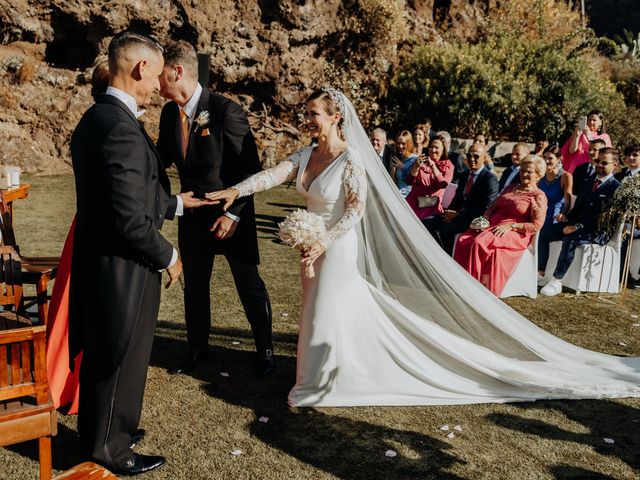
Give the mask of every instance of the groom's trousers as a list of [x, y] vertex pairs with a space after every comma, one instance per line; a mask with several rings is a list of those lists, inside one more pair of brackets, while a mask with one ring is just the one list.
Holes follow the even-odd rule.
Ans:
[[211, 325], [210, 284], [214, 261], [216, 254], [224, 255], [229, 264], [238, 294], [251, 327], [258, 353], [273, 349], [272, 332], [272, 311], [269, 297], [265, 284], [259, 274], [257, 265], [248, 262], [225, 253], [224, 243], [236, 241], [233, 237], [226, 240], [218, 240], [209, 229], [215, 218], [203, 224], [202, 217], [186, 213], [179, 221], [179, 243], [181, 258], [183, 263], [185, 316], [187, 329], [188, 347], [190, 353], [198, 354], [207, 352]]
[[80, 399], [78, 421], [78, 428], [83, 448], [88, 455], [102, 464], [115, 468], [121, 468], [134, 453], [130, 448], [132, 437], [139, 425], [142, 408], [146, 378], [160, 302], [161, 281], [160, 272], [150, 272], [143, 291], [139, 312], [134, 312], [136, 323], [126, 351], [120, 363], [116, 368], [105, 371], [102, 359], [89, 348], [84, 350], [80, 374]]

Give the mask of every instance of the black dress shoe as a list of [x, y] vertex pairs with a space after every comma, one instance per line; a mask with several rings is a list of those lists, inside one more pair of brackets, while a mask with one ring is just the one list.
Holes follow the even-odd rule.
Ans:
[[176, 367], [171, 369], [170, 372], [176, 374], [186, 374], [194, 370], [199, 364], [204, 363], [208, 359], [208, 355], [205, 353], [188, 353], [181, 363]]
[[161, 456], [156, 456], [137, 454], [134, 453], [132, 457], [123, 466], [118, 469], [113, 470], [113, 474], [120, 475], [130, 476], [144, 473], [154, 469], [162, 465], [166, 462], [165, 458]]
[[258, 378], [263, 378], [271, 374], [274, 370], [274, 362], [272, 349], [267, 349], [263, 350], [259, 350], [257, 353], [257, 358], [255, 366], [255, 373]]
[[147, 432], [143, 429], [137, 429], [133, 435], [132, 435], [130, 448], [132, 448], [136, 446], [144, 437], [146, 433]]

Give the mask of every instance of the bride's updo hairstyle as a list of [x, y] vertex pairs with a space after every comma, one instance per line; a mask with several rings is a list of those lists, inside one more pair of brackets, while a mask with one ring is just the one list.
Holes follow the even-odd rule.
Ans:
[[341, 110], [339, 106], [338, 101], [332, 97], [330, 91], [326, 90], [316, 90], [308, 96], [305, 103], [315, 100], [320, 100], [324, 107], [326, 113], [331, 116], [336, 113], [340, 113], [341, 117], [338, 123], [338, 129], [341, 133], [341, 128], [343, 123], [344, 117], [343, 119], [344, 114]]

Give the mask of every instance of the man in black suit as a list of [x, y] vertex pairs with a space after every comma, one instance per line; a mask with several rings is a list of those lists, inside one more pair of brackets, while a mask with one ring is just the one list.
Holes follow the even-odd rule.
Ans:
[[159, 77], [163, 68], [162, 48], [154, 41], [144, 36], [125, 32], [113, 38], [109, 46], [110, 79], [106, 94], [96, 94], [96, 103], [84, 115], [73, 133], [71, 151], [76, 184], [77, 210], [70, 289], [69, 324], [70, 359], [83, 350], [80, 378], [80, 397], [78, 429], [83, 446], [92, 458], [118, 474], [128, 475], [145, 472], [164, 464], [163, 457], [135, 454], [130, 447], [145, 433], [138, 429], [148, 365], [160, 301], [161, 270], [166, 269], [170, 279], [167, 287], [176, 283], [182, 268], [177, 252], [159, 232], [165, 218], [171, 219], [185, 207], [194, 207], [206, 202], [193, 199], [189, 192], [179, 197], [169, 195], [169, 182], [153, 143], [137, 120], [137, 105], [148, 104], [153, 93], [159, 89]]
[[[175, 164], [179, 173], [182, 191], [194, 190], [197, 196], [229, 187], [260, 171], [261, 167], [255, 142], [245, 114], [241, 107], [227, 98], [209, 91], [198, 83], [198, 67], [195, 49], [184, 41], [170, 43], [164, 51], [165, 65], [161, 80], [161, 95], [170, 100], [164, 107], [161, 115], [158, 145], [165, 167]], [[239, 296], [252, 329], [257, 351], [255, 367], [257, 376], [267, 376], [273, 369], [272, 315], [270, 301], [265, 285], [258, 272], [259, 257], [253, 197], [238, 199], [225, 214], [220, 205], [206, 207], [186, 213], [179, 221], [179, 244], [183, 262], [185, 283], [184, 298], [188, 345], [186, 357], [172, 372], [186, 374], [208, 358], [208, 342], [211, 328], [210, 283], [215, 254], [224, 255], [229, 264]]]
[[379, 157], [381, 162], [387, 171], [391, 176], [391, 160], [393, 156], [393, 151], [392, 147], [388, 145], [387, 140], [387, 135], [386, 131], [380, 128], [377, 128], [372, 131], [371, 136], [371, 141], [374, 148]]
[[512, 164], [503, 171], [499, 181], [499, 193], [503, 192], [508, 185], [521, 183], [519, 174], [520, 170], [520, 162], [525, 156], [529, 155], [530, 151], [528, 145], [520, 142], [515, 144], [512, 150], [512, 157], [511, 155]]
[[596, 176], [592, 181], [587, 181], [573, 208], [565, 215], [558, 215], [559, 223], [553, 225], [554, 228], [549, 230], [547, 235], [539, 237], [538, 247], [540, 256], [544, 255], [548, 258], [549, 242], [559, 240], [563, 242], [560, 254], [551, 280], [542, 288], [540, 293], [547, 296], [553, 296], [562, 292], [562, 279], [568, 270], [574, 258], [576, 248], [580, 245], [593, 243], [603, 245], [608, 241], [606, 234], [597, 228], [598, 219], [605, 201], [611, 197], [620, 184], [614, 177], [613, 171], [617, 165], [617, 152], [612, 148], [606, 147], [599, 150], [596, 168]]
[[435, 239], [439, 240], [444, 250], [451, 255], [453, 251], [455, 235], [466, 231], [474, 218], [481, 216], [491, 203], [496, 199], [498, 191], [498, 181], [493, 173], [483, 166], [486, 156], [486, 146], [479, 144], [472, 144], [467, 155], [467, 164], [470, 169], [462, 173], [455, 195], [449, 207], [442, 216], [431, 217], [422, 221]]
[[596, 174], [596, 166], [598, 158], [599, 149], [606, 147], [606, 142], [602, 139], [596, 139], [589, 142], [589, 151], [590, 161], [579, 165], [574, 169], [573, 176], [573, 195], [579, 196], [583, 189], [586, 182], [592, 182]]

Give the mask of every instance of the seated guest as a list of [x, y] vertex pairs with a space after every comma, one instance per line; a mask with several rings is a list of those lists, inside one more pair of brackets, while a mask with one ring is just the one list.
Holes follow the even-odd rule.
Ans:
[[392, 175], [401, 194], [406, 198], [412, 188], [407, 177], [412, 167], [418, 156], [416, 155], [411, 133], [405, 129], [397, 136], [395, 146], [396, 155], [392, 156]]
[[472, 144], [478, 143], [487, 147], [487, 154], [485, 157], [484, 166], [489, 170], [493, 170], [494, 164], [491, 157], [488, 153], [488, 140], [484, 134], [476, 134], [473, 139]]
[[424, 117], [422, 124], [426, 127], [426, 131], [428, 138], [427, 140], [429, 141], [435, 137], [436, 136], [436, 132], [432, 129], [432, 120], [428, 117]]
[[531, 153], [531, 154], [543, 157], [544, 152], [549, 145], [548, 141], [546, 140], [537, 140], [535, 144], [534, 149]]
[[537, 186], [546, 169], [546, 165], [540, 157], [528, 155], [521, 160], [520, 169], [520, 182], [509, 186], [486, 211], [483, 216], [488, 221], [489, 227], [482, 230], [468, 230], [458, 238], [453, 258], [496, 296], [500, 296], [509, 278], [515, 269], [524, 251], [528, 246], [532, 235], [539, 231], [544, 222], [547, 206], [546, 196]]
[[595, 139], [590, 142], [589, 147], [589, 153], [590, 161], [579, 165], [574, 169], [573, 176], [574, 181], [573, 184], [573, 194], [577, 196], [581, 193], [583, 187], [587, 181], [591, 182], [595, 176], [595, 170], [597, 162], [599, 150], [606, 146], [604, 139]]
[[371, 137], [371, 141], [374, 148], [386, 170], [389, 172], [391, 171], [391, 160], [393, 155], [393, 151], [392, 147], [387, 144], [387, 135], [386, 131], [380, 128], [377, 128], [372, 131]]
[[544, 150], [543, 158], [546, 163], [546, 173], [540, 181], [538, 185], [540, 189], [544, 192], [547, 198], [547, 210], [544, 224], [540, 232], [538, 246], [539, 250], [538, 261], [538, 268], [541, 278], [544, 278], [544, 273], [549, 253], [549, 241], [545, 239], [553, 232], [554, 225], [558, 223], [558, 218], [562, 218], [570, 208], [572, 191], [573, 179], [571, 174], [562, 170], [562, 160], [560, 147], [555, 143]]
[[507, 187], [513, 183], [519, 183], [520, 175], [519, 176], [521, 158], [522, 159], [529, 154], [529, 148], [527, 144], [519, 142], [515, 144], [512, 151], [511, 161], [512, 159], [512, 165], [504, 170], [499, 181], [499, 192], [504, 191]]
[[435, 134], [441, 137], [445, 140], [445, 144], [448, 154], [448, 159], [454, 167], [453, 183], [457, 183], [461, 173], [468, 170], [467, 166], [466, 166], [464, 161], [464, 157], [461, 153], [457, 152], [451, 150], [451, 136], [449, 132], [445, 131], [439, 131]]
[[624, 179], [633, 176], [637, 175], [640, 171], [640, 144], [634, 144], [625, 148], [624, 153], [624, 162], [626, 166], [620, 172], [615, 174], [614, 176], [618, 181], [622, 183]]
[[473, 219], [479, 217], [496, 199], [498, 192], [498, 182], [496, 177], [484, 167], [484, 158], [486, 154], [486, 147], [480, 144], [474, 144], [469, 149], [467, 156], [467, 162], [469, 169], [461, 175], [455, 195], [450, 205], [443, 215], [423, 220], [423, 222], [435, 239], [439, 241], [445, 251], [451, 256], [453, 251], [455, 235], [466, 231]]
[[478, 133], [480, 134], [476, 134], [473, 139], [473, 144], [478, 143], [479, 143], [482, 145], [487, 146], [487, 140], [484, 134]]
[[[552, 278], [541, 290], [540, 294], [552, 296], [562, 293], [562, 279], [568, 270], [574, 258], [576, 249], [579, 245], [588, 244], [605, 244], [608, 240], [605, 232], [601, 232], [597, 227], [598, 219], [604, 204], [613, 194], [620, 184], [613, 176], [613, 171], [617, 165], [617, 152], [612, 148], [606, 147], [599, 150], [596, 168], [596, 177], [585, 185], [577, 199], [573, 208], [569, 210], [567, 214], [558, 216], [559, 223], [555, 224], [545, 241], [550, 241], [562, 240], [562, 247]], [[543, 254], [544, 248], [539, 240], [539, 255]], [[545, 262], [540, 264], [545, 265], [547, 259], [541, 259]]]
[[413, 127], [413, 140], [417, 155], [427, 154], [428, 146], [430, 140], [429, 133], [429, 128], [424, 124], [418, 124]]
[[407, 180], [413, 186], [407, 197], [407, 201], [420, 220], [427, 218], [440, 215], [444, 212], [442, 201], [444, 190], [451, 181], [453, 176], [453, 166], [447, 158], [446, 146], [443, 138], [437, 136], [428, 143], [428, 155], [420, 155], [411, 168]]

